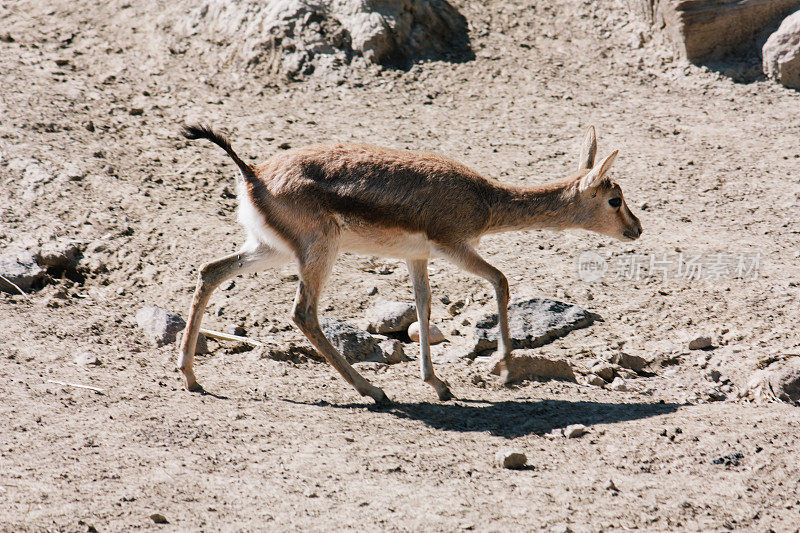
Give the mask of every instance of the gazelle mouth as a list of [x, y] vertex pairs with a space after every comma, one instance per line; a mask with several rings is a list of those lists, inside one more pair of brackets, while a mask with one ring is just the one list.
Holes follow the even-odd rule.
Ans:
[[640, 233], [633, 233], [635, 232], [628, 230], [622, 231], [622, 235], [626, 238], [630, 240], [637, 240], [640, 235]]

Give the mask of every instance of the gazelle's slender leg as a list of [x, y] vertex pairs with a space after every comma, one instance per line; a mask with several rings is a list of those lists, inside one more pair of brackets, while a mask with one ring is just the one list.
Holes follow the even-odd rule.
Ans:
[[498, 308], [498, 315], [499, 333], [497, 357], [499, 365], [500, 375], [503, 382], [507, 382], [509, 377], [508, 368], [508, 363], [511, 355], [512, 345], [509, 332], [508, 317], [509, 287], [508, 282], [504, 274], [483, 259], [471, 246], [464, 244], [459, 246], [449, 247], [437, 247], [436, 251], [462, 269], [479, 276], [489, 281], [495, 289]]
[[193, 372], [193, 361], [197, 338], [204, 311], [212, 293], [223, 281], [240, 274], [255, 272], [264, 268], [281, 264], [289, 260], [287, 255], [272, 248], [262, 245], [255, 249], [242, 251], [205, 264], [200, 269], [199, 278], [193, 299], [187, 325], [183, 335], [180, 350], [179, 368], [184, 375], [187, 389], [191, 391], [203, 391]]
[[356, 371], [329, 341], [320, 327], [318, 319], [318, 302], [322, 288], [330, 272], [337, 253], [336, 243], [317, 241], [300, 261], [300, 279], [293, 309], [293, 320], [313, 345], [323, 356], [342, 376], [349, 383], [363, 396], [370, 396], [378, 404], [386, 404], [390, 402], [383, 390], [371, 384]]
[[427, 266], [427, 259], [406, 260], [414, 289], [418, 319], [420, 324], [421, 376], [423, 381], [433, 386], [440, 400], [446, 401], [452, 398], [448, 384], [441, 380], [435, 375], [430, 356], [429, 333], [429, 326], [431, 303], [431, 297]]

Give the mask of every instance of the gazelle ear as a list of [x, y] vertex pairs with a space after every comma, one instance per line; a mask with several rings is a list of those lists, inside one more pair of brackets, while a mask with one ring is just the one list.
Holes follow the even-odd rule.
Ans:
[[619, 151], [615, 151], [605, 157], [605, 158], [582, 178], [578, 187], [581, 192], [597, 186], [601, 183], [610, 169]]
[[594, 126], [590, 126], [587, 131], [580, 152], [578, 168], [580, 170], [593, 168], [597, 150], [596, 135]]

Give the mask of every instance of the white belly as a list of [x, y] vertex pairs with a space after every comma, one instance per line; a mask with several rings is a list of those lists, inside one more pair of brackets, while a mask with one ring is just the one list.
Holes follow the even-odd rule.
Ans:
[[342, 228], [340, 247], [341, 251], [370, 255], [408, 259], [419, 259], [428, 258], [431, 254], [431, 243], [423, 233], [410, 233], [396, 229], [370, 227], [368, 228]]

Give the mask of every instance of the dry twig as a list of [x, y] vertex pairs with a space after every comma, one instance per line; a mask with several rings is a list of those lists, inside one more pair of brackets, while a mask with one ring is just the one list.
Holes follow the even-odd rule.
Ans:
[[96, 387], [85, 385], [72, 383], [56, 380], [49, 379], [47, 382], [61, 385], [66, 386], [84, 389], [91, 390], [99, 394], [104, 394], [104, 390]]

